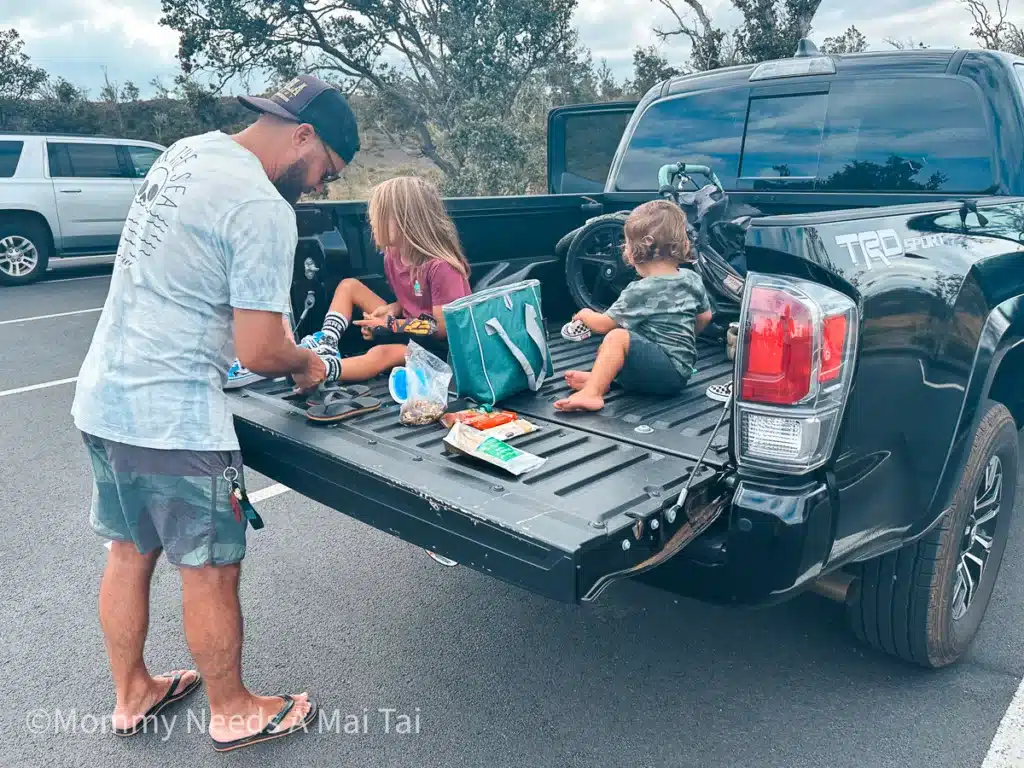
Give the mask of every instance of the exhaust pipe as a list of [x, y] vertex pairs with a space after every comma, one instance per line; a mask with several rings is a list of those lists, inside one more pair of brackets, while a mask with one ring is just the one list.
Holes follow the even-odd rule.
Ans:
[[835, 602], [845, 603], [848, 594], [851, 586], [856, 578], [848, 573], [837, 571], [837, 572], [823, 576], [813, 582], [808, 589], [813, 592]]

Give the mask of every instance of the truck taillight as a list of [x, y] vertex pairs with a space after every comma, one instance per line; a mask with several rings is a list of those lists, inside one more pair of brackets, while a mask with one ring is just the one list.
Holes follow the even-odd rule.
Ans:
[[748, 347], [742, 370], [742, 398], [747, 401], [776, 404], [795, 404], [809, 393], [812, 362], [813, 322], [809, 309], [788, 293], [765, 286], [756, 286], [750, 294], [745, 336]]
[[809, 281], [750, 273], [747, 279], [737, 351], [735, 433], [739, 464], [777, 471], [802, 473], [823, 465], [832, 451], [852, 379], [852, 363], [857, 341], [857, 307], [851, 299], [838, 292]]

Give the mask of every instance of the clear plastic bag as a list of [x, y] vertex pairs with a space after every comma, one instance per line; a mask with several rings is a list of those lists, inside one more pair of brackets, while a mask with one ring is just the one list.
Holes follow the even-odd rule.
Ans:
[[447, 410], [448, 405], [449, 387], [452, 376], [452, 370], [446, 362], [414, 342], [409, 341], [406, 354], [406, 398], [400, 408], [400, 422], [407, 425], [426, 425], [439, 420]]

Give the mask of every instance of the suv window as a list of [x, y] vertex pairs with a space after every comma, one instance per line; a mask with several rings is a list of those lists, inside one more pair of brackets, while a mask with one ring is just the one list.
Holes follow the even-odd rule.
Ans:
[[22, 151], [25, 146], [25, 141], [0, 141], [0, 178], [10, 178], [17, 169], [17, 163], [22, 157]]
[[727, 188], [737, 176], [744, 123], [747, 109], [747, 89], [729, 89], [695, 93], [656, 102], [644, 114], [637, 125], [618, 169], [616, 189], [624, 191], [647, 191], [657, 189], [659, 168], [665, 164], [683, 161], [711, 166]]
[[627, 111], [611, 113], [605, 111], [592, 114], [567, 115], [565, 122], [565, 172], [599, 183], [604, 184], [623, 133], [631, 117], [631, 112]]
[[161, 156], [162, 152], [152, 148], [143, 146], [126, 146], [135, 174], [136, 178], [144, 178], [157, 159]]
[[128, 175], [120, 162], [116, 145], [108, 144], [66, 142], [68, 143], [50, 143], [49, 148], [51, 167], [51, 175], [58, 177], [93, 178], [124, 178]]
[[13, 177], [19, 163], [24, 143], [21, 141], [0, 141], [0, 178], [8, 178]]
[[978, 94], [970, 84], [949, 78], [904, 78], [883, 80], [836, 81], [832, 84], [819, 172], [818, 189], [831, 192], [928, 191], [963, 193], [981, 193], [993, 184], [989, 133], [985, 118], [986, 112]]
[[740, 174], [741, 178], [780, 178], [805, 179], [812, 182], [817, 173], [822, 137], [825, 121], [827, 95], [823, 93], [754, 98], [750, 101]]

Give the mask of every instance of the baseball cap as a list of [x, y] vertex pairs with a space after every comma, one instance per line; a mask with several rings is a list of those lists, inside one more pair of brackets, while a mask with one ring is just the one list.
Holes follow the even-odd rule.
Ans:
[[283, 119], [312, 125], [324, 142], [340, 156], [346, 164], [350, 163], [360, 147], [356, 117], [344, 95], [336, 88], [311, 75], [300, 75], [289, 82], [268, 98], [251, 96], [238, 96], [239, 102], [252, 111], [274, 115]]

